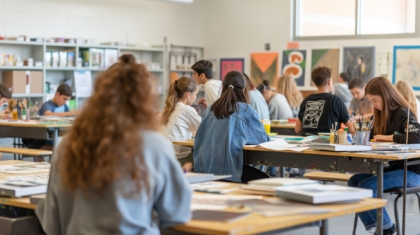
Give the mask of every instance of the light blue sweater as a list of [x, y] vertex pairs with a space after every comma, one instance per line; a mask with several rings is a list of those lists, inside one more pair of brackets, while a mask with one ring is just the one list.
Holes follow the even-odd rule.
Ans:
[[157, 212], [158, 221], [161, 227], [168, 227], [187, 222], [191, 217], [190, 209], [191, 191], [187, 181], [177, 160], [171, 143], [156, 132], [146, 131], [143, 134], [143, 149], [146, 166], [145, 167], [150, 174], [150, 190], [151, 194], [148, 201], [144, 191], [129, 197], [125, 194], [133, 188], [133, 181], [126, 179], [116, 180], [113, 184], [106, 188], [102, 197], [92, 193], [89, 199], [85, 198], [79, 190], [73, 194], [62, 186], [60, 174], [60, 166], [56, 166], [57, 160], [60, 156], [61, 148], [67, 140], [63, 139], [62, 143], [54, 153], [46, 199], [38, 204], [36, 212], [46, 234], [93, 234], [97, 235], [108, 234], [160, 234], [159, 229], [152, 219], [152, 211]]
[[249, 92], [250, 96], [250, 102], [251, 106], [255, 109], [258, 115], [259, 120], [264, 120], [262, 119], [270, 120], [270, 116], [267, 103], [262, 95], [258, 90], [254, 89]]

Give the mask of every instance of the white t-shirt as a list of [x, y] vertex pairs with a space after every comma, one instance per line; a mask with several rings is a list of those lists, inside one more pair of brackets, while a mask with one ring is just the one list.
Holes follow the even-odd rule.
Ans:
[[205, 94], [205, 98], [207, 101], [208, 108], [211, 105], [220, 97], [222, 82], [219, 80], [210, 79], [210, 80], [205, 83], [204, 86]]
[[[194, 132], [196, 132], [201, 122], [201, 117], [197, 113], [195, 109], [188, 105], [178, 102], [173, 113], [171, 115], [167, 124], [162, 126], [159, 132], [166, 137], [172, 142], [177, 141], [185, 141], [191, 138]], [[189, 147], [175, 145], [174, 147], [177, 158], [179, 159], [187, 157], [191, 152], [191, 148]]]

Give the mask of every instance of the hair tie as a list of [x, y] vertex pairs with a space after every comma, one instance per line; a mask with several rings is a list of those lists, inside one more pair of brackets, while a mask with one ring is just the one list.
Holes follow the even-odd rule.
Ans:
[[234, 87], [233, 85], [229, 85], [228, 88], [231, 88], [233, 91]]

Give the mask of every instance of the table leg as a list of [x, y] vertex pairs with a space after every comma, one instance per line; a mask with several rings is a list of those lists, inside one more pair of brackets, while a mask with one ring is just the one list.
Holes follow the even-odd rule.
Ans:
[[[383, 196], [383, 160], [379, 160], [377, 163], [377, 198], [382, 198]], [[383, 208], [378, 208], [377, 211], [377, 235], [382, 235], [383, 233]]]
[[284, 178], [286, 174], [285, 173], [285, 167], [280, 167], [279, 171], [280, 169], [280, 177], [283, 178]]
[[328, 235], [328, 220], [322, 220], [321, 223], [320, 231], [320, 235]]

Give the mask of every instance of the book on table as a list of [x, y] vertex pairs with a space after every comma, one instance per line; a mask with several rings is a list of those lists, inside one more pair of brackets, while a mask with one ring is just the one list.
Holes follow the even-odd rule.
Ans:
[[276, 195], [280, 197], [292, 200], [299, 201], [312, 204], [333, 203], [340, 202], [351, 202], [358, 201], [365, 198], [371, 198], [373, 195], [373, 191], [370, 189], [365, 189], [335, 185], [301, 185], [303, 186], [287, 187], [280, 187], [276, 188]]
[[198, 173], [188, 172], [184, 174], [187, 179], [189, 182], [191, 184], [209, 181], [215, 180], [219, 180], [229, 178], [232, 176], [230, 175], [216, 175], [208, 173]]
[[315, 184], [319, 184], [319, 182], [314, 180], [295, 178], [268, 178], [264, 179], [254, 180], [248, 182], [249, 185], [264, 186], [274, 187], [281, 186], [291, 186], [302, 185]]
[[310, 149], [317, 150], [322, 150], [340, 152], [346, 152], [353, 151], [351, 152], [366, 151], [371, 151], [372, 149], [372, 147], [371, 146], [363, 145], [353, 145], [333, 144], [327, 144], [318, 143], [314, 144], [309, 144]]
[[16, 198], [38, 194], [45, 194], [47, 190], [47, 185], [43, 184], [33, 184], [26, 182], [11, 182], [1, 181], [0, 184], [0, 195], [5, 196]]

